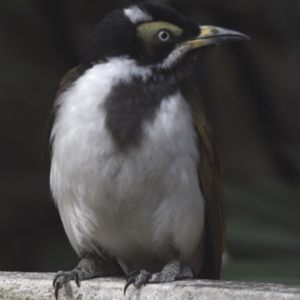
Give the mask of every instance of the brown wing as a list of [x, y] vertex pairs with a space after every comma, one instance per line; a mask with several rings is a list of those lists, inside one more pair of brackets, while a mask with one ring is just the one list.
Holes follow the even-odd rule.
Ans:
[[205, 110], [200, 95], [194, 86], [187, 81], [182, 84], [182, 92], [189, 103], [192, 110], [193, 122], [198, 135], [201, 157], [201, 161], [198, 167], [198, 174], [200, 186], [204, 197], [205, 203], [205, 254], [203, 266], [199, 275], [200, 278], [211, 279], [219, 279], [221, 270], [222, 256], [224, 250], [225, 238], [225, 219], [224, 196], [223, 187], [221, 181], [219, 158], [216, 143], [212, 129], [205, 116]]
[[[83, 65], [80, 65], [68, 71], [63, 77], [60, 83], [59, 88], [56, 94], [55, 99], [55, 100], [64, 92], [68, 89], [69, 89], [72, 84], [81, 76], [86, 69]], [[50, 146], [50, 137], [55, 118], [56, 110], [56, 109], [55, 105], [46, 123], [43, 135], [45, 143]]]

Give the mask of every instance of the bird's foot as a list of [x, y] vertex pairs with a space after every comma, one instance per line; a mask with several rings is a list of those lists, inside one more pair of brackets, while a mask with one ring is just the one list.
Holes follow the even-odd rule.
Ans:
[[82, 259], [76, 268], [71, 271], [59, 271], [56, 275], [53, 281], [53, 285], [55, 292], [55, 296], [56, 300], [58, 299], [59, 290], [68, 282], [74, 279], [78, 287], [80, 287], [80, 281], [87, 279], [97, 276], [104, 276], [121, 275], [124, 273], [119, 266], [115, 262], [107, 260], [100, 256], [96, 254], [88, 254]]
[[175, 260], [169, 263], [165, 266], [161, 272], [155, 273], [151, 273], [144, 270], [131, 272], [127, 277], [127, 281], [124, 290], [124, 295], [128, 287], [132, 284], [138, 289], [141, 285], [145, 285], [148, 283], [156, 283], [171, 282], [177, 279], [182, 279], [193, 278], [194, 276], [192, 269], [189, 267], [181, 266], [179, 261]]
[[139, 271], [134, 271], [130, 273], [127, 277], [126, 284], [124, 288], [124, 295], [125, 295], [127, 288], [132, 284], [137, 288], [139, 288], [143, 283], [144, 285], [149, 282], [149, 279], [152, 274], [150, 272], [143, 270]]
[[80, 287], [80, 282], [79, 278], [80, 278], [79, 272], [75, 271], [77, 270], [75, 268], [74, 270], [66, 272], [62, 271], [59, 271], [56, 275], [53, 281], [53, 285], [55, 292], [55, 298], [58, 299], [58, 295], [59, 289], [61, 289], [63, 286], [65, 284], [71, 280], [73, 280], [74, 279], [78, 287]]

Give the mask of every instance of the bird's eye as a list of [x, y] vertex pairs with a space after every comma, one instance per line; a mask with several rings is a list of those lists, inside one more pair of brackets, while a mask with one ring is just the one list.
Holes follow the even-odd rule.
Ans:
[[161, 40], [159, 41], [165, 42], [169, 40], [170, 38], [170, 33], [167, 31], [163, 30], [158, 33], [158, 38]]

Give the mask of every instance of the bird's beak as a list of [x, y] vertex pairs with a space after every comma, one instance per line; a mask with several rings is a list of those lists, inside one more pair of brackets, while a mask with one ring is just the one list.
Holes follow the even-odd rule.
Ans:
[[217, 45], [224, 42], [243, 40], [250, 40], [250, 38], [246, 35], [239, 32], [223, 28], [212, 26], [200, 26], [200, 31], [201, 33], [194, 39], [185, 42], [181, 45], [189, 45], [191, 49], [195, 49], [213, 45]]

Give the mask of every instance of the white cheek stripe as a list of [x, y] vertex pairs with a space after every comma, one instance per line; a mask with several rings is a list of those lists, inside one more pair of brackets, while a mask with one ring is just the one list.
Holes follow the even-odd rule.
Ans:
[[174, 50], [159, 64], [157, 66], [162, 69], [168, 69], [172, 67], [178, 60], [180, 57], [184, 56], [184, 54], [190, 50], [190, 46], [186, 45], [183, 45]]
[[137, 6], [133, 6], [126, 9], [124, 9], [124, 13], [130, 20], [133, 24], [136, 24], [140, 22], [145, 22], [152, 21], [152, 17], [147, 13], [142, 10], [138, 7]]

